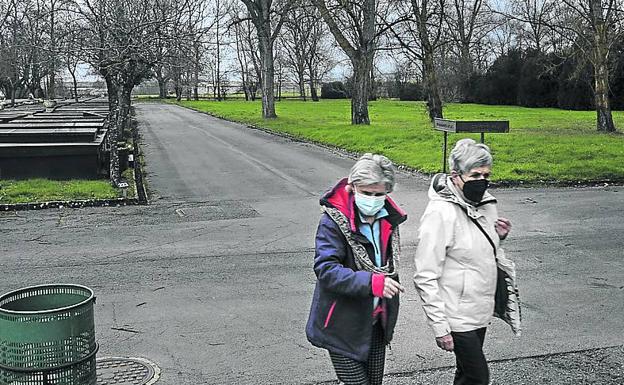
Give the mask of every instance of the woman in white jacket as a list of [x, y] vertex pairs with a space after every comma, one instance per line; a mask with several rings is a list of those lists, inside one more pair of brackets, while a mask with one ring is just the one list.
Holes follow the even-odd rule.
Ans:
[[416, 252], [414, 281], [430, 326], [433, 330], [437, 344], [441, 349], [454, 352], [456, 356], [456, 369], [454, 385], [487, 385], [489, 381], [489, 372], [482, 348], [486, 329], [492, 317], [497, 278], [497, 271], [493, 246], [473, 220], [479, 223], [497, 248], [500, 240], [505, 238], [511, 229], [511, 223], [508, 219], [498, 217], [495, 198], [486, 191], [492, 165], [492, 157], [488, 147], [471, 139], [464, 139], [457, 142], [449, 157], [450, 175], [440, 174], [434, 176], [429, 192], [430, 201], [421, 219], [419, 234], [419, 244]]

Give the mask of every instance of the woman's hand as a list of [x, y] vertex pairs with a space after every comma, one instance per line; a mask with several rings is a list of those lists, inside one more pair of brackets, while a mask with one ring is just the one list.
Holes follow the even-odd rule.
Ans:
[[447, 334], [447, 335], [440, 337], [436, 337], [437, 346], [446, 351], [452, 352], [454, 349], [454, 343], [453, 338], [451, 334]]
[[511, 224], [510, 220], [505, 218], [498, 218], [498, 219], [495, 224], [495, 228], [498, 235], [499, 235], [499, 239], [504, 240], [507, 236], [511, 230], [512, 225]]
[[383, 296], [384, 298], [388, 298], [388, 299], [392, 298], [400, 292], [404, 292], [405, 290], [403, 286], [393, 279], [388, 277], [385, 277], [384, 281]]

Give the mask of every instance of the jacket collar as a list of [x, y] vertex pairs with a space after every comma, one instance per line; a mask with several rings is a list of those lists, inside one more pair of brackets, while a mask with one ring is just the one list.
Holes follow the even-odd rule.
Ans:
[[476, 218], [482, 215], [478, 212], [477, 208], [484, 205], [497, 202], [494, 196], [492, 196], [487, 190], [485, 193], [481, 201], [475, 205], [465, 199], [462, 194], [455, 186], [451, 180], [449, 175], [440, 173], [434, 176], [432, 180], [428, 195], [431, 200], [441, 200], [450, 202], [458, 205], [472, 217]]
[[[320, 206], [332, 207], [337, 209], [348, 218], [353, 232], [357, 232], [356, 213], [357, 213], [354, 198], [354, 194], [349, 192], [345, 188], [347, 185], [347, 178], [343, 178], [320, 198]], [[384, 207], [389, 215], [383, 218], [389, 221], [392, 227], [396, 227], [407, 219], [407, 214], [388, 196], [386, 198]]]

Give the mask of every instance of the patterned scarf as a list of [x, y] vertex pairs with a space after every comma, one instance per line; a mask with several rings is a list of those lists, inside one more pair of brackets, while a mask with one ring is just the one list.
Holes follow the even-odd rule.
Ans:
[[394, 277], [398, 276], [398, 268], [400, 257], [400, 238], [397, 226], [391, 238], [392, 249], [393, 251], [392, 256], [387, 259], [386, 265], [378, 267], [371, 261], [365, 248], [362, 244], [354, 239], [353, 234], [350, 228], [349, 220], [342, 212], [335, 208], [322, 206], [322, 210], [328, 214], [339, 227], [353, 251], [355, 262], [358, 269], [374, 273], [382, 274], [389, 277]]

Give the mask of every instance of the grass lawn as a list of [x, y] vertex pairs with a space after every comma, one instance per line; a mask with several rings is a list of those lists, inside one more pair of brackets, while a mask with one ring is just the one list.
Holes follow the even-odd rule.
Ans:
[[[595, 111], [570, 111], [547, 108], [532, 108], [448, 103], [444, 108], [445, 118], [465, 120], [510, 120], [510, 132], [506, 134], [486, 134], [485, 141], [491, 147], [494, 157], [493, 180], [513, 182], [555, 182], [624, 181], [624, 134], [600, 134], [595, 131]], [[396, 162], [426, 173], [441, 172], [442, 133], [434, 130], [428, 119], [424, 103], [387, 100], [374, 101], [369, 104], [371, 126], [351, 126], [350, 121], [350, 100], [323, 100], [317, 103], [289, 100], [276, 103], [277, 120], [262, 120], [260, 102], [237, 101], [181, 101], [182, 105], [228, 119], [258, 126], [361, 153], [368, 152], [384, 154]], [[479, 140], [479, 134], [449, 134], [449, 150], [459, 138], [469, 137]], [[624, 132], [624, 112], [613, 112], [616, 127]]]
[[0, 203], [6, 204], [74, 200], [99, 199], [112, 199], [120, 197], [120, 193], [114, 188], [113, 188], [108, 180], [83, 180], [55, 181], [44, 179], [30, 179], [28, 180], [0, 180]]

